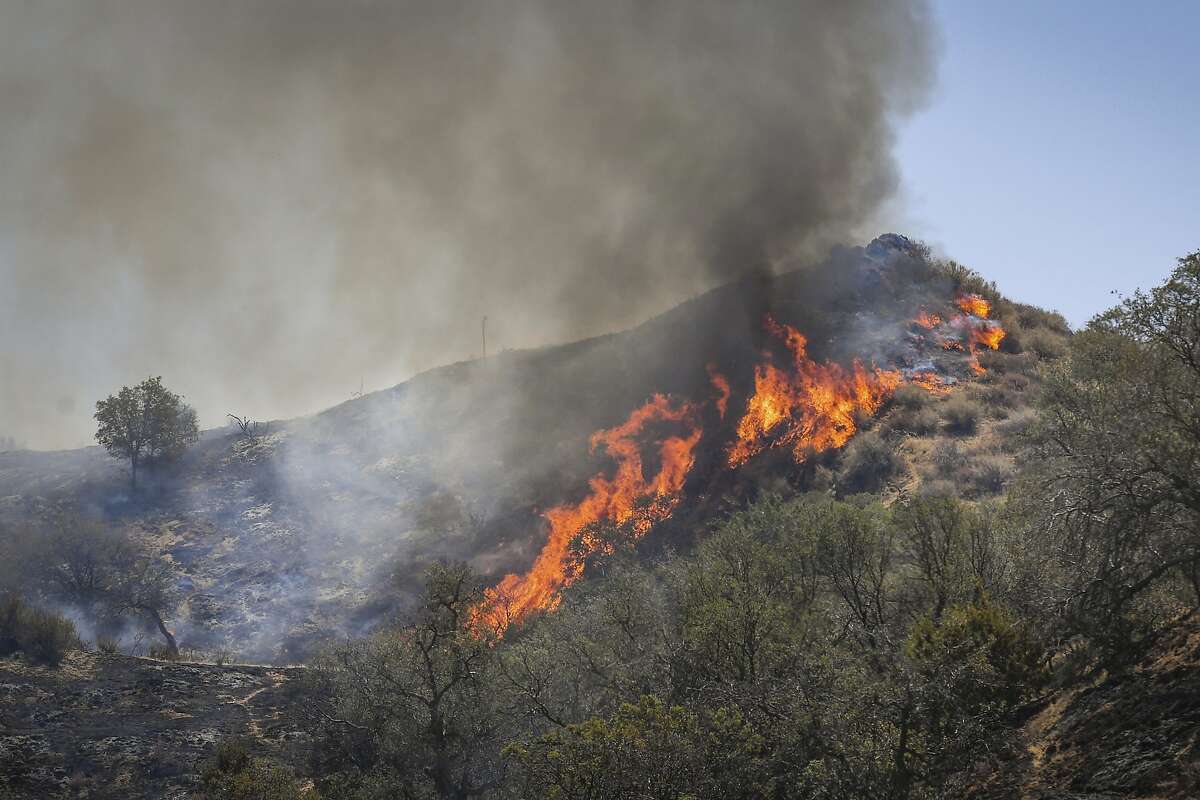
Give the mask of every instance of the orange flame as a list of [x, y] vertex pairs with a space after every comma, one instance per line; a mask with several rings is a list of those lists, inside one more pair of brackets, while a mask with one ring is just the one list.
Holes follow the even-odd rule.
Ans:
[[[575, 581], [582, 573], [586, 556], [603, 550], [607, 545], [585, 534], [580, 542], [582, 553], [570, 551], [572, 543], [591, 526], [601, 523], [630, 524], [635, 536], [643, 536], [653, 524], [670, 516], [678, 502], [681, 490], [694, 461], [693, 450], [703, 432], [692, 420], [695, 411], [691, 404], [673, 405], [664, 395], [656, 394], [619, 426], [594, 432], [590, 441], [592, 450], [602, 447], [617, 462], [614, 476], [595, 475], [590, 481], [590, 493], [578, 503], [556, 506], [543, 513], [550, 527], [548, 539], [532, 567], [525, 575], [508, 574], [495, 588], [488, 591], [486, 602], [476, 610], [476, 619], [500, 634], [512, 623], [523, 619], [536, 610], [557, 608], [561, 590]], [[689, 428], [687, 435], [667, 437], [659, 442], [659, 473], [646, 480], [639, 436], [649, 422], [685, 423]]]
[[779, 324], [769, 317], [764, 321], [767, 330], [785, 342], [793, 357], [793, 369], [788, 371], [767, 362], [755, 368], [755, 392], [736, 428], [737, 439], [727, 451], [727, 464], [735, 468], [769, 447], [791, 445], [797, 462], [805, 460], [809, 455], [842, 446], [854, 435], [860, 414], [875, 414], [902, 379], [899, 372], [865, 368], [856, 360], [849, 370], [835, 363], [818, 364], [807, 356], [807, 338], [791, 326]]
[[956, 297], [955, 304], [963, 312], [956, 315], [943, 326], [941, 318], [922, 309], [913, 321], [916, 325], [936, 333], [938, 342], [943, 349], [965, 351], [970, 354], [969, 366], [978, 375], [987, 371], [978, 363], [977, 348], [998, 349], [1007, 333], [1000, 324], [987, 318], [991, 311], [991, 304], [978, 294], [967, 294]]
[[966, 294], [959, 296], [956, 300], [956, 305], [966, 314], [986, 319], [990, 314], [991, 307], [989, 301], [977, 294]]
[[919, 326], [928, 330], [936, 328], [942, 321], [939, 315], [930, 313], [921, 308], [916, 318], [912, 321]]
[[715, 364], [711, 363], [707, 365], [707, 371], [713, 386], [717, 391], [718, 395], [715, 401], [720, 418], [724, 419], [727, 409], [728, 403], [731, 393], [731, 387], [726, 377], [718, 371]]
[[924, 389], [931, 394], [941, 396], [949, 393], [951, 389], [952, 384], [947, 383], [943, 377], [932, 371], [923, 371], [912, 376], [908, 381], [910, 383]]

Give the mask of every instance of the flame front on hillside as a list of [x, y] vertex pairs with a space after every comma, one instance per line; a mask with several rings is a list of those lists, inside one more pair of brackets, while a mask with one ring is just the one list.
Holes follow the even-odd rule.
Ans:
[[[644, 536], [655, 524], [670, 517], [680, 501], [686, 479], [694, 463], [694, 451], [702, 435], [698, 408], [689, 402], [676, 403], [658, 393], [620, 425], [595, 432], [589, 441], [593, 452], [602, 448], [617, 464], [611, 479], [602, 473], [590, 478], [588, 494], [577, 503], [556, 506], [543, 513], [549, 528], [548, 538], [530, 570], [523, 575], [509, 574], [487, 593], [487, 601], [476, 609], [473, 621], [499, 634], [536, 611], [556, 608], [561, 599], [561, 591], [581, 577], [587, 557], [610, 550], [612, 543], [594, 533], [598, 524], [626, 525], [635, 537]], [[735, 440], [725, 448], [725, 466], [735, 469], [766, 449], [788, 446], [799, 464], [815, 454], [843, 447], [855, 433], [862, 419], [875, 415], [903, 381], [945, 395], [954, 381], [928, 369], [914, 372], [866, 367], [856, 359], [849, 368], [834, 362], [818, 363], [808, 356], [808, 340], [801, 332], [768, 316], [763, 326], [787, 348], [792, 362], [787, 368], [777, 366], [770, 357], [755, 367], [754, 391], [735, 429]], [[997, 349], [1006, 331], [989, 318], [990, 303], [978, 295], [961, 295], [954, 302], [961, 312], [949, 317], [922, 310], [912, 322], [920, 331], [919, 339], [932, 347], [969, 352], [968, 366], [977, 373], [983, 371], [976, 355], [977, 347]], [[643, 455], [644, 439], [661, 425], [682, 427], [684, 432], [656, 440], [659, 471], [647, 480]], [[720, 418], [724, 419], [732, 393], [729, 381], [712, 363], [706, 369], [716, 394], [713, 400]]]
[[[629, 524], [635, 536], [643, 536], [655, 523], [669, 517], [679, 501], [682, 487], [694, 460], [693, 451], [703, 431], [695, 419], [695, 410], [690, 403], [673, 404], [665, 395], [655, 395], [649, 402], [634, 411], [622, 425], [594, 432], [590, 441], [592, 451], [602, 448], [617, 462], [613, 478], [598, 475], [589, 480], [590, 491], [579, 503], [560, 505], [543, 512], [549, 526], [549, 537], [529, 572], [523, 575], [509, 574], [493, 589], [489, 590], [486, 604], [479, 610], [480, 620], [500, 634], [513, 622], [524, 619], [535, 610], [555, 608], [560, 600], [560, 590], [574, 582], [582, 572], [584, 558], [609, 546], [586, 532], [597, 523]], [[651, 480], [645, 477], [640, 438], [651, 423], [671, 423], [684, 426], [685, 434], [669, 436], [658, 442], [659, 470]]]
[[755, 391], [736, 429], [737, 439], [728, 450], [727, 462], [730, 467], [739, 466], [769, 446], [790, 445], [797, 460], [802, 461], [810, 455], [842, 446], [854, 435], [859, 415], [873, 415], [901, 381], [900, 372], [866, 368], [856, 360], [849, 370], [836, 363], [819, 364], [807, 356], [807, 338], [793, 327], [778, 323], [768, 317], [765, 324], [768, 331], [784, 341], [793, 358], [792, 370], [782, 369], [769, 362], [757, 366], [755, 372]]

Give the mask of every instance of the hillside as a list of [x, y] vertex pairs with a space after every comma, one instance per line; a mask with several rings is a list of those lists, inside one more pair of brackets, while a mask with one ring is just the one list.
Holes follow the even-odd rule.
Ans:
[[[1063, 388], [1056, 360], [1080, 346], [1057, 315], [1009, 301], [975, 274], [890, 234], [814, 268], [727, 285], [630, 330], [578, 343], [451, 365], [307, 418], [275, 422], [251, 438], [233, 429], [207, 432], [181, 462], [130, 492], [124, 468], [95, 448], [65, 453], [0, 453], [0, 506], [5, 524], [26, 531], [67, 512], [133, 532], [169, 565], [183, 599], [173, 621], [185, 655], [178, 662], [143, 658], [154, 634], [127, 626], [121, 641], [70, 653], [58, 669], [34, 665], [25, 654], [0, 662], [0, 771], [14, 796], [185, 797], [196, 791], [218, 743], [243, 736], [257, 766], [228, 780], [289, 780], [291, 796], [372, 797], [372, 786], [397, 787], [437, 763], [462, 771], [436, 792], [461, 797], [479, 776], [501, 776], [494, 796], [558, 796], [560, 747], [606, 786], [599, 798], [631, 796], [587, 747], [616, 747], [629, 773], [721, 798], [726, 746], [747, 758], [739, 797], [786, 796], [792, 785], [849, 797], [870, 787], [910, 798], [1191, 798], [1197, 787], [1195, 687], [1200, 661], [1194, 616], [1164, 617], [1188, 606], [1187, 585], [1171, 575], [1110, 640], [1061, 617], [1085, 580], [1037, 487], [1039, 398]], [[708, 751], [738, 719], [750, 738]], [[454, 697], [450, 720], [433, 711], [444, 691]], [[440, 561], [452, 563], [422, 583], [427, 566]], [[70, 609], [89, 638], [88, 616]]]
[[[919, 367], [950, 383], [968, 378], [966, 353], [939, 350], [930, 356], [914, 348], [911, 320], [924, 306], [944, 307], [953, 296], [952, 284], [905, 238], [889, 234], [862, 248], [838, 251], [825, 264], [782, 275], [751, 278], [710, 292], [628, 331], [554, 348], [504, 353], [489, 359], [446, 366], [307, 418], [272, 423], [253, 441], [230, 429], [207, 431], [182, 462], [129, 492], [126, 467], [96, 448], [54, 453], [0, 453], [0, 521], [24, 526], [63, 512], [95, 517], [132, 530], [166, 555], [176, 570], [187, 600], [175, 623], [182, 645], [198, 650], [230, 649], [255, 660], [293, 660], [310, 651], [321, 637], [360, 633], [407, 598], [422, 564], [434, 558], [466, 559], [487, 576], [527, 570], [545, 536], [539, 510], [577, 498], [591, 476], [608, 468], [604, 452], [587, 453], [590, 433], [616, 424], [654, 393], [702, 401], [711, 400], [710, 364], [721, 371], [732, 385], [728, 418], [718, 417], [711, 401], [700, 412], [703, 429], [675, 532], [708, 513], [712, 502], [751, 490], [757, 473], [804, 483], [821, 462], [812, 458], [799, 472], [769, 451], [733, 476], [719, 464], [737, 414], [753, 391], [755, 368], [773, 342], [760, 323], [766, 313], [803, 330], [813, 359], [861, 360], [908, 370]], [[1014, 409], [1031, 381], [999, 372], [989, 397]], [[905, 448], [923, 462], [934, 443], [927, 412], [924, 429]], [[1006, 305], [1007, 350], [1019, 349], [1019, 307]], [[1032, 374], [1027, 355], [1012, 355], [1018, 373]], [[993, 426], [985, 422], [978, 435], [987, 439]], [[993, 478], [989, 492], [1000, 489], [1003, 476]]]
[[289, 668], [172, 663], [99, 652], [76, 652], [57, 670], [5, 660], [0, 662], [0, 797], [185, 798], [201, 763], [211, 755], [215, 743], [226, 736], [240, 735], [255, 743], [255, 751], [280, 757], [288, 755], [305, 738], [299, 727], [300, 706], [294, 686], [299, 671]]
[[[308, 744], [298, 669], [165, 662], [97, 653], [76, 653], [58, 670], [0, 661], [0, 786], [7, 784], [12, 794], [0, 797], [183, 798], [193, 789], [198, 771], [220, 738], [244, 736], [257, 754], [296, 759]], [[1115, 798], [1186, 800], [1200, 790], [1200, 750], [1196, 747], [1200, 720], [1200, 627], [1193, 621], [1173, 631], [1125, 675], [1099, 675], [1079, 686], [1052, 691], [1014, 712], [1004, 746], [962, 772], [952, 796], [988, 800], [1108, 800]]]

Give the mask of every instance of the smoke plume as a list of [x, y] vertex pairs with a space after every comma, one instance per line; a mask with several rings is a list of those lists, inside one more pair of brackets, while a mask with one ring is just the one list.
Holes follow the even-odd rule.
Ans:
[[921, 0], [755, 0], [433, 2], [106, 0], [79, 2], [0, 0], [0, 377], [0, 431], [37, 447], [79, 446], [90, 438], [92, 403], [120, 386], [157, 373], [199, 409], [202, 423], [219, 424], [227, 410], [260, 418], [306, 413], [431, 366], [479, 353], [481, 316], [488, 315], [488, 350], [548, 343], [624, 327], [743, 272], [818, 254], [835, 242], [860, 238], [896, 185], [890, 149], [894, 123], [922, 102], [932, 74], [928, 12]]

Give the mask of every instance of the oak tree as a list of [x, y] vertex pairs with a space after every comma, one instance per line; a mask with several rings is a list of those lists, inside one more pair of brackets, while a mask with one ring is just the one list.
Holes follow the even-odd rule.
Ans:
[[195, 410], [184, 403], [182, 398], [162, 385], [161, 377], [151, 377], [134, 387], [124, 387], [116, 394], [97, 402], [95, 417], [98, 423], [96, 439], [114, 457], [129, 459], [131, 466], [131, 485], [136, 488], [138, 467], [172, 461], [181, 456], [187, 447], [198, 440], [199, 432]]

